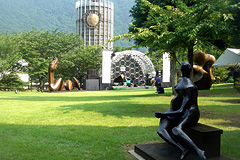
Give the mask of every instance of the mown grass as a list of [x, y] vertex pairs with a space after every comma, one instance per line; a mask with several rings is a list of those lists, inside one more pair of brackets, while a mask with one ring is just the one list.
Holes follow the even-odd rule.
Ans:
[[[154, 95], [154, 89], [136, 90], [124, 90], [80, 92], [60, 92], [54, 93], [42, 92], [20, 92], [16, 94], [13, 92], [0, 92], [0, 159], [29, 160], [34, 159], [49, 160], [58, 159], [71, 160], [75, 159], [92, 160], [118, 160], [133, 159], [133, 157], [126, 152], [136, 144], [148, 143], [162, 141], [156, 133], [158, 126], [159, 120], [154, 117], [154, 113], [158, 111], [166, 111], [172, 98], [171, 93], [171, 89], [165, 89], [166, 93], [161, 95]], [[240, 137], [240, 94], [233, 89], [232, 84], [223, 85], [214, 85], [210, 91], [199, 91], [199, 106], [201, 110], [201, 117], [200, 122], [212, 126], [223, 129], [225, 133], [222, 135], [221, 154], [232, 159], [240, 159]]]

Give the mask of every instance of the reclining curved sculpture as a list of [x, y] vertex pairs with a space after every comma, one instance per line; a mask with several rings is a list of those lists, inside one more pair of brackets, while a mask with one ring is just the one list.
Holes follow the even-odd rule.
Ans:
[[203, 53], [205, 52], [195, 51], [193, 55], [193, 80], [196, 85], [197, 86], [199, 90], [209, 90], [215, 79], [212, 73], [212, 66], [215, 62], [216, 60], [214, 56], [209, 54]]
[[48, 70], [49, 78], [49, 90], [52, 91], [59, 91], [63, 90], [64, 86], [66, 90], [70, 91], [74, 88], [72, 87], [75, 86], [78, 88], [79, 91], [81, 89], [80, 85], [77, 79], [74, 76], [73, 78], [74, 84], [71, 80], [67, 80], [66, 83], [61, 79], [63, 78], [60, 78], [55, 81], [54, 78], [54, 72], [58, 64], [58, 59], [59, 58], [55, 57], [52, 62], [50, 62]]

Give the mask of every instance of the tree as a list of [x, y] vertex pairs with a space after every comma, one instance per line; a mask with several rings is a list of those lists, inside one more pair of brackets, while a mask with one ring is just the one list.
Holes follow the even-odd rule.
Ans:
[[193, 53], [194, 49], [202, 49], [209, 46], [220, 46], [218, 42], [223, 42], [220, 44], [225, 44], [229, 41], [228, 33], [230, 32], [227, 20], [232, 18], [230, 14], [226, 13], [228, 4], [228, 1], [222, 0], [214, 0], [210, 1], [202, 0], [194, 1], [196, 0], [187, 0], [161, 1], [151, 0], [153, 4], [146, 0], [136, 0], [137, 5], [131, 12], [134, 19], [133, 24], [130, 24], [130, 29], [128, 34], [125, 34], [115, 37], [115, 39], [124, 38], [128, 40], [132, 39], [136, 40], [136, 46], [142, 46], [151, 48], [153, 50], [158, 50], [170, 52], [172, 61], [171, 68], [171, 75], [174, 75], [176, 63], [176, 53], [180, 50], [187, 49], [188, 60], [190, 64], [193, 64]]
[[22, 89], [22, 88], [24, 84], [17, 74], [13, 73], [9, 73], [11, 74], [4, 74], [1, 79], [0, 81], [1, 87], [0, 85], [0, 89], [10, 89], [8, 90]]
[[49, 63], [52, 61], [53, 57], [59, 56], [62, 54], [66, 54], [70, 51], [82, 45], [82, 42], [79, 36], [77, 36], [72, 33], [67, 33], [59, 32], [58, 30], [50, 31], [52, 32], [47, 31], [43, 32], [42, 30], [32, 30], [28, 32], [23, 32], [21, 35], [22, 39], [19, 43], [19, 51], [23, 56], [23, 57], [28, 63], [27, 70], [31, 78], [31, 82], [36, 76], [39, 80], [40, 84], [40, 88], [43, 89], [43, 79], [47, 76]]
[[163, 69], [163, 65], [162, 67], [163, 62], [162, 58], [163, 54], [162, 52], [156, 51], [151, 51], [149, 52], [144, 53], [149, 57], [149, 58], [152, 62], [155, 68], [155, 70], [158, 70], [159, 71]]
[[82, 82], [86, 75], [88, 69], [95, 69], [99, 70], [101, 68], [102, 60], [102, 47], [98, 46], [81, 46], [79, 47], [74, 49], [67, 53], [63, 54], [59, 57], [59, 61], [58, 66], [55, 72], [58, 78], [60, 77], [66, 80], [68, 79], [72, 80], [72, 77], [76, 77], [78, 79]]
[[221, 83], [225, 82], [228, 76], [229, 71], [228, 68], [229, 67], [215, 67], [213, 70], [213, 74], [217, 83]]
[[[230, 10], [230, 12], [232, 15], [234, 19], [235, 20], [229, 21], [229, 25], [232, 26], [231, 35], [231, 46], [236, 48], [240, 48], [240, 22], [239, 24], [240, 18], [240, 8], [236, 7], [232, 7]], [[240, 0], [231, 0], [230, 3], [235, 6], [236, 6], [237, 2], [239, 7], [240, 3]]]
[[19, 39], [19, 34], [15, 33], [11, 35], [7, 33], [0, 33], [0, 75], [6, 73], [10, 72], [10, 73], [17, 69], [16, 67], [17, 63], [21, 58], [21, 55], [16, 52], [17, 44], [17, 43]]
[[228, 4], [228, 1], [222, 0], [218, 0], [208, 1], [204, 0], [194, 1], [188, 1], [178, 0], [172, 1], [171, 5], [162, 2], [161, 4], [166, 6], [161, 6], [153, 4], [146, 0], [136, 0], [140, 3], [150, 9], [147, 12], [146, 20], [141, 27], [137, 27], [134, 23], [131, 26], [130, 32], [132, 30], [134, 31], [124, 35], [124, 37], [131, 38], [138, 40], [138, 45], [143, 45], [152, 48], [162, 49], [166, 51], [176, 51], [182, 48], [188, 50], [188, 60], [192, 65], [192, 59], [194, 47], [195, 48], [201, 49], [207, 46], [212, 45], [218, 46], [218, 42], [226, 40], [225, 44], [229, 39], [228, 35], [229, 31], [230, 33], [229, 26], [226, 21], [232, 18], [230, 14], [226, 13]]

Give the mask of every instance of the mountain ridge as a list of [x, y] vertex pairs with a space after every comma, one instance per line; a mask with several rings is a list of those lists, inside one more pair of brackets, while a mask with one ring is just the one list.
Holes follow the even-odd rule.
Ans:
[[[13, 32], [28, 31], [34, 28], [37, 29], [52, 30], [59, 29], [59, 31], [68, 32], [75, 32], [76, 26], [75, 22], [76, 20], [76, 11], [75, 4], [76, 0], [40, 0], [42, 1], [34, 0], [7, 0], [9, 1], [0, 0], [0, 32], [7, 32], [11, 33]], [[131, 21], [130, 13], [129, 11], [134, 4], [134, 0], [111, 0], [114, 4], [114, 35], [124, 34], [128, 32], [128, 25]], [[122, 41], [116, 41], [114, 45], [116, 46], [118, 45], [124, 47], [128, 47], [132, 45], [132, 42]]]

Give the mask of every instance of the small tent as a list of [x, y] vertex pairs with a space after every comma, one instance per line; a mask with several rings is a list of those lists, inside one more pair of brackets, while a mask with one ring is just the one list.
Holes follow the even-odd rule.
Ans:
[[226, 67], [231, 67], [238, 66], [239, 68], [240, 64], [240, 49], [227, 48], [224, 52], [225, 53], [221, 55], [213, 65], [215, 67], [225, 66]]

